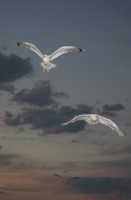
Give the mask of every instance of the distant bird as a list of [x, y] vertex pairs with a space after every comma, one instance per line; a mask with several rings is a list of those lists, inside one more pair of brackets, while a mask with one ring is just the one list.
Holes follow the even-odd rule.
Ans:
[[117, 132], [119, 136], [125, 136], [126, 134], [121, 131], [115, 123], [111, 120], [107, 118], [100, 116], [96, 114], [81, 114], [83, 115], [79, 115], [73, 118], [69, 121], [61, 124], [63, 125], [67, 125], [71, 123], [73, 123], [80, 120], [83, 120], [87, 122], [91, 125], [94, 125], [100, 123], [105, 125], [109, 127], [113, 130]]
[[81, 178], [79, 177], [74, 177], [66, 179], [62, 176], [58, 174], [53, 174], [62, 180], [65, 185], [67, 185], [73, 180]]
[[16, 42], [17, 46], [24, 47], [29, 49], [36, 53], [42, 60], [42, 62], [40, 63], [43, 68], [44, 73], [45, 71], [47, 72], [51, 69], [56, 67], [56, 64], [52, 64], [54, 63], [50, 62], [63, 54], [71, 52], [82, 52], [85, 50], [83, 49], [78, 47], [72, 46], [64, 46], [58, 49], [50, 55], [43, 54], [36, 46], [31, 43], [25, 42], [17, 42], [17, 44]]

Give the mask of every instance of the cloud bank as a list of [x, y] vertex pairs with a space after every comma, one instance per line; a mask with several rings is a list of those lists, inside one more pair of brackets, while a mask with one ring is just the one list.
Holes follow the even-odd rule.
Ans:
[[97, 194], [117, 193], [127, 193], [131, 195], [131, 179], [129, 178], [123, 178], [105, 177], [85, 177], [73, 182], [72, 185], [74, 189], [78, 192], [86, 193]]
[[46, 106], [57, 106], [58, 103], [56, 102], [55, 98], [60, 98], [67, 97], [67, 95], [63, 92], [53, 92], [53, 88], [50, 82], [51, 81], [38, 81], [34, 87], [35, 88], [29, 89], [23, 89], [20, 91], [14, 94], [12, 100], [17, 102], [20, 103], [24, 103], [41, 107]]
[[33, 71], [33, 69], [29, 58], [25, 59], [23, 59], [18, 56], [13, 54], [9, 55], [5, 55], [1, 53], [0, 54], [0, 84], [3, 83], [8, 83], [19, 79], [27, 75], [30, 75]]
[[[21, 126], [28, 125], [33, 129], [40, 129], [38, 130], [42, 132], [41, 133], [40, 135], [50, 134], [67, 133], [76, 133], [85, 129], [85, 124], [87, 124], [83, 121], [79, 121], [73, 124], [74, 123], [67, 125], [69, 126], [65, 126], [59, 125], [62, 123], [69, 120], [73, 117], [80, 114], [89, 114], [94, 113], [95, 109], [91, 106], [90, 105], [82, 104], [74, 106], [61, 106], [61, 104], [58, 100], [62, 101], [61, 100], [68, 97], [68, 95], [62, 91], [58, 92], [54, 89], [50, 81], [46, 80], [47, 81], [39, 81], [30, 89], [23, 89], [17, 92], [13, 92], [11, 100], [17, 103], [21, 104], [25, 106], [21, 111], [21, 112], [16, 115], [13, 115], [8, 109], [5, 113], [5, 117], [4, 122], [9, 126]], [[100, 114], [103, 112], [107, 115], [115, 116], [116, 114], [113, 113], [114, 109], [116, 111], [118, 111], [126, 108], [121, 104], [110, 105], [106, 104], [103, 106], [103, 110]], [[6, 89], [12, 91], [10, 90], [14, 91], [12, 87], [7, 85], [6, 84]]]

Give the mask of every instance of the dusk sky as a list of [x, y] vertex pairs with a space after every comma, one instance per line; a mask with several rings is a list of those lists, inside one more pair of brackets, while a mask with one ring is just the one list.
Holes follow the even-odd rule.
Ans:
[[[72, 0], [68, 1], [64, 0], [14, 0], [10, 1], [6, 0], [0, 0], [0, 117], [0, 200], [33, 200], [38, 199], [55, 200], [106, 200], [110, 199], [115, 200], [127, 200], [131, 199], [131, 0]], [[46, 54], [50, 54], [62, 46], [76, 46], [86, 50], [81, 53], [71, 53], [63, 55], [52, 62], [58, 66], [47, 73], [43, 73], [43, 70], [40, 64], [42, 60], [34, 53], [27, 49], [18, 47], [15, 43], [20, 41], [29, 42], [35, 44], [39, 50]], [[115, 132], [108, 127], [101, 125], [90, 126], [83, 121], [80, 121], [67, 126], [62, 126], [61, 124], [80, 114], [92, 114], [100, 115], [108, 118], [114, 121], [127, 136], [122, 138]], [[81, 178], [73, 180], [68, 185], [64, 185], [61, 179], [53, 175], [58, 174], [62, 176], [66, 179], [76, 176]]]

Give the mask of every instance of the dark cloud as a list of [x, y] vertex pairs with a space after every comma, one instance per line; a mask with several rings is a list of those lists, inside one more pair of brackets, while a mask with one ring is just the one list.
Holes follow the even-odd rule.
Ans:
[[131, 145], [130, 144], [124, 145], [120, 145], [114, 144], [116, 145], [113, 145], [109, 147], [106, 148], [102, 153], [102, 154], [106, 154], [111, 155], [123, 153], [130, 154], [131, 152]]
[[[96, 156], [95, 154], [91, 153], [87, 154], [86, 153], [83, 157], [83, 161], [69, 161], [61, 163], [61, 166], [65, 167], [65, 169], [74, 170], [86, 169], [88, 172], [92, 174], [92, 172], [98, 173], [98, 175], [102, 173], [107, 174], [115, 174], [115, 178], [118, 174], [118, 176], [123, 175], [121, 176], [131, 177], [131, 161], [130, 157], [127, 159], [122, 159], [120, 160], [115, 158], [115, 159], [110, 159], [111, 157], [108, 158], [108, 161], [99, 159], [100, 160], [95, 160], [94, 154]], [[94, 160], [92, 161], [86, 160], [89, 158], [87, 156], [91, 156], [91, 160], [93, 158]], [[87, 157], [87, 159], [85, 158], [86, 157]]]
[[42, 106], [57, 106], [58, 103], [56, 102], [55, 98], [62, 98], [68, 96], [63, 92], [53, 92], [53, 88], [50, 82], [51, 81], [39, 81], [35, 86], [35, 87], [29, 90], [30, 89], [24, 89], [18, 92], [13, 96], [12, 100], [16, 101], [20, 103], [25, 103], [41, 107]]
[[4, 165], [10, 165], [13, 159], [17, 158], [18, 156], [17, 155], [5, 154], [0, 154], [0, 165], [4, 166], [2, 165], [6, 166]]
[[79, 192], [85, 193], [98, 194], [116, 193], [127, 193], [131, 194], [131, 179], [129, 178], [122, 178], [104, 177], [97, 177], [99, 178], [93, 177], [87, 177], [83, 178], [76, 180], [71, 183], [72, 187]]
[[11, 112], [7, 111], [5, 113], [5, 120], [4, 121], [7, 125], [12, 126], [17, 126], [21, 124], [21, 120], [22, 116], [23, 115], [19, 114], [15, 117]]
[[106, 104], [103, 106], [103, 110], [106, 111], [118, 111], [123, 110], [126, 108], [121, 104], [116, 104], [112, 105]]
[[23, 77], [23, 76], [31, 74], [33, 70], [31, 63], [29, 58], [25, 59], [20, 58], [19, 56], [13, 54], [9, 55], [5, 55], [1, 53], [0, 54], [0, 83], [5, 83], [17, 80], [18, 79]]
[[11, 112], [7, 111], [6, 110], [5, 115], [7, 119], [10, 118], [14, 117], [13, 116], [13, 114]]
[[131, 169], [131, 160], [129, 159], [130, 160], [126, 159], [128, 160], [122, 159], [124, 160], [113, 160], [103, 161], [99, 160], [101, 161], [96, 161], [88, 162], [87, 164], [87, 168], [92, 170], [96, 170], [96, 169], [101, 171], [102, 169], [102, 171], [106, 169], [111, 171], [111, 170], [115, 170], [117, 174], [118, 171], [118, 175], [120, 171], [125, 172], [125, 174], [130, 176], [131, 174], [130, 167]]
[[17, 133], [21, 133], [25, 131], [26, 130], [22, 127], [19, 127], [17, 131], [15, 132]]
[[58, 103], [55, 98], [60, 98], [67, 97], [67, 95], [63, 92], [54, 92], [54, 89], [51, 84], [50, 81], [39, 81], [35, 86], [35, 87], [29, 90], [27, 89], [22, 90], [18, 92], [13, 95], [12, 100], [22, 103], [26, 103], [33, 106], [43, 107], [40, 109], [35, 107], [29, 108], [24, 108], [23, 111], [15, 116], [10, 112], [9, 111], [5, 112], [5, 117], [4, 121], [7, 125], [12, 126], [16, 126], [28, 124], [31, 125], [32, 130], [33, 129], [40, 129], [43, 133], [39, 135], [43, 135], [51, 133], [76, 132], [83, 130], [85, 126], [85, 122], [84, 121], [80, 121], [74, 124], [69, 125], [64, 127], [65, 126], [59, 125], [63, 122], [68, 120], [76, 115], [88, 113], [92, 112], [93, 108], [87, 105], [81, 104], [83, 105], [78, 105], [75, 107], [68, 106], [58, 107]]
[[102, 111], [99, 111], [100, 116], [101, 115], [104, 115], [108, 117], [117, 117], [117, 114], [113, 112], [116, 111], [120, 111], [125, 109], [125, 107], [121, 104], [115, 104], [113, 105], [105, 104], [102, 109]]
[[104, 115], [108, 117], [116, 117], [118, 115], [115, 113], [110, 111], [104, 110], [98, 114], [103, 115]]
[[87, 113], [91, 113], [93, 108], [87, 105], [77, 105], [76, 107], [64, 106], [60, 108], [45, 108], [41, 109], [27, 108], [23, 109], [23, 112], [18, 114], [15, 117], [12, 113], [8, 111], [5, 113], [5, 117], [4, 121], [7, 125], [11, 126], [15, 126], [28, 124], [31, 125], [32, 129], [41, 129], [44, 134], [54, 133], [73, 132], [71, 133], [76, 132], [83, 130], [85, 126], [85, 122], [83, 121], [79, 121], [73, 124], [71, 124], [68, 126], [64, 126], [60, 125], [61, 123], [66, 121], [70, 119], [76, 115]]
[[6, 194], [6, 192], [4, 191], [0, 191], [0, 194]]
[[0, 90], [6, 91], [12, 93], [14, 92], [15, 88], [12, 84], [8, 84], [6, 83], [4, 84], [0, 84]]
[[53, 93], [52, 93], [54, 97], [61, 98], [67, 98], [69, 96], [63, 92], [55, 92]]

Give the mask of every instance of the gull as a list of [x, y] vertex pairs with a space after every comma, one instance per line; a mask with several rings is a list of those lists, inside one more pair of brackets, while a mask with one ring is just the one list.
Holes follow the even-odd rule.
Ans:
[[62, 179], [63, 183], [66, 185], [68, 185], [71, 181], [75, 179], [79, 179], [81, 177], [74, 177], [66, 179], [62, 176], [58, 174], [53, 174], [56, 176], [61, 179]]
[[16, 42], [17, 47], [18, 46], [27, 48], [36, 53], [42, 60], [42, 62], [40, 64], [43, 68], [44, 73], [45, 71], [47, 72], [51, 69], [56, 67], [56, 64], [52, 63], [51, 61], [62, 55], [66, 53], [73, 52], [82, 52], [85, 50], [83, 49], [78, 47], [72, 46], [65, 46], [61, 47], [51, 54], [49, 55], [43, 54], [34, 44], [26, 42]]
[[119, 128], [113, 121], [109, 119], [96, 114], [84, 114], [76, 116], [70, 120], [66, 122], [61, 124], [62, 125], [67, 125], [71, 123], [73, 123], [80, 120], [83, 120], [91, 125], [94, 125], [99, 123], [105, 125], [109, 127], [113, 130], [117, 132], [119, 136], [125, 136], [126, 134], [122, 132]]

